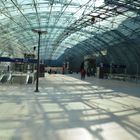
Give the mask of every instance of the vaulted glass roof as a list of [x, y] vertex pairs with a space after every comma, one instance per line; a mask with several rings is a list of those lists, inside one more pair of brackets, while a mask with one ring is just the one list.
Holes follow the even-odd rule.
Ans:
[[[139, 17], [140, 1], [138, 0], [0, 0], [0, 56], [23, 57], [23, 53], [33, 53], [34, 49], [33, 48], [38, 46], [38, 34], [33, 32], [32, 29], [37, 29], [43, 31], [47, 31], [47, 34], [42, 34], [41, 37], [40, 55], [41, 59], [55, 60], [59, 58], [66, 50], [72, 48], [80, 43], [82, 44], [87, 39], [91, 41], [88, 43], [84, 43], [84, 46], [88, 48], [89, 47], [96, 44], [96, 47], [101, 48], [110, 46], [118, 43], [131, 37], [135, 38], [139, 33], [139, 18], [135, 17]], [[130, 21], [126, 23], [124, 21], [130, 18]], [[132, 36], [134, 32], [136, 35]], [[80, 46], [79, 51], [80, 53]]]

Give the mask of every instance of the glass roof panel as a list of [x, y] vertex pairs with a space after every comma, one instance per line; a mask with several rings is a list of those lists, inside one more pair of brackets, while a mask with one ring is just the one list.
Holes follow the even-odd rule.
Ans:
[[[124, 36], [131, 36], [129, 35], [140, 26], [136, 20], [135, 22], [135, 28], [133, 22], [122, 23], [126, 20], [138, 16], [137, 10], [138, 5], [140, 5], [140, 2], [135, 0], [132, 7], [131, 3], [123, 0], [115, 1], [117, 0], [65, 0], [0, 0], [0, 28], [2, 33], [4, 33], [0, 35], [0, 43], [4, 44], [5, 49], [9, 44], [11, 48], [21, 50], [20, 53], [23, 52], [23, 53], [31, 51], [34, 46], [38, 46], [38, 34], [32, 32], [32, 29], [37, 29], [47, 31], [47, 34], [42, 34], [41, 39], [41, 44], [40, 49], [41, 59], [56, 59], [64, 53], [65, 49], [74, 47], [75, 45], [88, 39], [100, 35], [102, 40], [94, 39], [101, 43], [97, 43], [97, 46], [103, 46], [102, 43], [106, 43], [111, 45], [115, 42], [119, 41], [121, 35], [111, 31], [117, 29], [121, 33], [126, 35]], [[12, 43], [14, 39], [15, 43]], [[104, 1], [107, 3], [105, 5]]]

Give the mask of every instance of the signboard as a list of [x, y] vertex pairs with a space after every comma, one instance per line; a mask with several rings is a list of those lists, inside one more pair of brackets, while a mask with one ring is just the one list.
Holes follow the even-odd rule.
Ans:
[[24, 56], [24, 58], [35, 58], [35, 54], [29, 54], [25, 53]]

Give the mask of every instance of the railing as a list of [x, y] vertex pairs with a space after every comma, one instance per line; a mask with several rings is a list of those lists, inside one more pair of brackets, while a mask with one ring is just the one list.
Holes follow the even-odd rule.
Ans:
[[140, 75], [133, 75], [119, 74], [108, 74], [108, 79], [114, 79], [126, 81], [137, 82], [135, 83], [140, 82]]

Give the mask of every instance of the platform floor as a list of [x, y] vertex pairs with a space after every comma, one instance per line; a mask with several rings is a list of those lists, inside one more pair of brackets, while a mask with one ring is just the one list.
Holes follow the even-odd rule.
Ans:
[[140, 85], [132, 83], [127, 83], [122, 81], [108, 80], [101, 80], [90, 77], [84, 80], [80, 80], [80, 76], [78, 74], [72, 75], [66, 75], [52, 74], [40, 79], [40, 84], [39, 93], [34, 93], [35, 85], [7, 84], [0, 84], [0, 140], [140, 140]]

